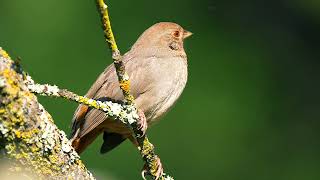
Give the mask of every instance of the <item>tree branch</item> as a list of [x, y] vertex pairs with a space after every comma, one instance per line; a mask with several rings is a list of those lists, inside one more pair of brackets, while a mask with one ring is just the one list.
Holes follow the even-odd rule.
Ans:
[[44, 96], [55, 97], [60, 97], [69, 100], [74, 101], [80, 104], [86, 105], [92, 108], [94, 108], [102, 111], [106, 113], [110, 118], [118, 120], [125, 124], [129, 125], [135, 123], [139, 117], [136, 111], [135, 110], [134, 106], [130, 105], [122, 104], [116, 102], [106, 101], [102, 102], [102, 101], [92, 99], [82, 96], [76, 94], [72, 92], [65, 89], [59, 89], [59, 87], [55, 85], [43, 84], [35, 84], [31, 77], [27, 75], [26, 78], [25, 82], [29, 90], [34, 93]]
[[50, 115], [37, 100], [36, 96], [30, 92], [24, 82], [24, 76], [17, 63], [13, 62], [5, 51], [0, 48], [0, 145], [1, 161], [8, 159], [11, 167], [7, 172], [11, 172], [15, 175], [19, 172], [25, 177], [29, 174], [38, 178], [61, 179], [94, 179], [90, 172], [85, 168], [78, 155], [72, 147], [64, 132], [58, 129]]
[[[113, 34], [109, 17], [108, 12], [108, 8], [104, 1], [105, 0], [95, 0], [101, 17], [104, 32], [106, 40], [107, 41], [112, 52], [112, 58], [113, 56], [114, 63], [118, 77], [120, 87], [128, 104], [134, 106], [134, 97], [130, 93], [130, 84], [129, 77], [125, 71], [124, 63], [121, 60], [121, 54], [117, 47], [117, 45]], [[157, 155], [155, 154], [154, 147], [150, 142], [147, 137], [147, 135], [142, 135], [142, 133], [137, 127], [137, 123], [133, 123], [132, 126], [133, 131], [140, 147], [139, 149], [142, 156], [149, 170], [149, 173], [152, 177], [157, 178], [156, 175], [159, 167], [157, 165]], [[163, 174], [159, 179], [174, 179], [167, 175]]]
[[134, 98], [130, 93], [130, 84], [129, 77], [126, 73], [125, 71], [125, 67], [121, 59], [122, 57], [115, 40], [111, 26], [111, 23], [109, 18], [107, 6], [104, 2], [103, 0], [96, 0], [97, 7], [100, 13], [101, 19], [103, 26], [104, 34], [109, 46], [112, 52], [112, 56], [116, 70], [118, 76], [119, 84], [120, 82], [120, 87], [124, 95], [124, 97], [128, 104], [133, 104], [134, 102]]

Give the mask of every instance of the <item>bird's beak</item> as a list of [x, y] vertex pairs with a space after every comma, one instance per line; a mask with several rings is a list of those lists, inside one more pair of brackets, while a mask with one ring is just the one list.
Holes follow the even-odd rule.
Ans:
[[190, 32], [186, 30], [184, 30], [183, 35], [183, 39], [190, 37], [193, 33]]

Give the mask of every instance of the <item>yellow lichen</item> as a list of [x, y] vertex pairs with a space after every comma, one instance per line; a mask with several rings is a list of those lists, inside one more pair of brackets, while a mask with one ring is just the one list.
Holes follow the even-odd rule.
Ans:
[[10, 59], [10, 57], [6, 51], [1, 48], [0, 49], [0, 54], [2, 57]]
[[[67, 138], [63, 135], [55, 135], [56, 128], [52, 122], [52, 117], [42, 108], [30, 110], [36, 106], [28, 107], [29, 103], [38, 103], [35, 96], [31, 92], [26, 91], [20, 74], [16, 73], [14, 69], [11, 69], [13, 63], [10, 59], [5, 59], [8, 61], [1, 61], [4, 65], [1, 64], [1, 70], [0, 75], [2, 84], [6, 84], [0, 90], [1, 92], [0, 103], [3, 103], [3, 108], [2, 105], [0, 111], [1, 119], [0, 117], [1, 132], [3, 136], [1, 136], [1, 141], [4, 145], [4, 149], [2, 149], [8, 159], [12, 159], [20, 165], [23, 164], [22, 169], [37, 174], [40, 178], [45, 176], [54, 177], [63, 177], [70, 168], [75, 168], [71, 162], [74, 162], [79, 157], [74, 154], [63, 154], [60, 146], [61, 138]], [[48, 130], [53, 132], [45, 132], [50, 134], [50, 138], [42, 138], [44, 128], [49, 126], [47, 125], [54, 127]], [[6, 58], [10, 58], [4, 53], [5, 51], [0, 50], [0, 55]], [[50, 146], [54, 143], [54, 148], [45, 150], [44, 147]], [[18, 168], [12, 168], [12, 171], [16, 171], [21, 170]], [[62, 174], [61, 167], [66, 170]], [[25, 107], [31, 108], [27, 111]], [[86, 171], [84, 171], [84, 175], [86, 175]], [[15, 165], [13, 167], [20, 167]]]
[[120, 85], [121, 89], [127, 92], [129, 92], [130, 88], [130, 81], [126, 80], [122, 81], [120, 81]]
[[52, 155], [48, 155], [50, 156], [48, 157], [50, 162], [53, 163], [57, 163], [57, 161], [58, 161], [56, 156]]
[[39, 151], [39, 148], [35, 145], [31, 145], [30, 148], [31, 152], [34, 153]]
[[18, 130], [14, 131], [17, 138], [25, 139], [29, 139], [31, 138], [39, 132], [39, 130], [37, 129], [31, 129], [33, 130], [25, 131], [20, 131]]
[[2, 114], [6, 112], [6, 110], [1, 108], [0, 110], [0, 114]]

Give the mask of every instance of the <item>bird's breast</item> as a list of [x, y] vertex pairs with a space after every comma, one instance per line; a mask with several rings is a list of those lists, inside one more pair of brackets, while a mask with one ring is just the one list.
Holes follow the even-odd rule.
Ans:
[[173, 58], [167, 58], [157, 59], [157, 65], [151, 66], [153, 70], [152, 71], [151, 75], [155, 83], [151, 89], [152, 93], [154, 97], [152, 104], [145, 113], [148, 120], [151, 124], [161, 118], [164, 114], [168, 112], [175, 103], [180, 96], [186, 84], [188, 75], [187, 70], [187, 63], [185, 58], [179, 57], [175, 57]]

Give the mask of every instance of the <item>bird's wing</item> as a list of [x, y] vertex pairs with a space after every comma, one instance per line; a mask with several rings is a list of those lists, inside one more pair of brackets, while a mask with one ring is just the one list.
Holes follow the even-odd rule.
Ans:
[[[105, 70], [98, 78], [86, 95], [86, 97], [96, 99], [101, 99], [110, 98], [114, 100], [123, 100], [123, 95], [121, 90], [119, 86], [118, 80], [115, 69], [113, 64], [110, 64]], [[107, 118], [104, 112], [94, 109], [89, 108], [84, 105], [79, 105], [74, 115], [72, 123], [72, 137], [76, 136], [81, 137], [85, 135], [100, 124]], [[136, 98], [141, 94], [145, 92], [149, 89], [150, 83], [150, 79], [142, 69], [149, 65], [145, 64], [149, 61], [144, 60], [140, 63], [135, 62], [140, 60], [128, 57], [124, 57], [123, 61], [125, 65], [126, 69], [131, 81], [131, 94]], [[81, 126], [81, 130], [79, 131], [80, 126]]]

